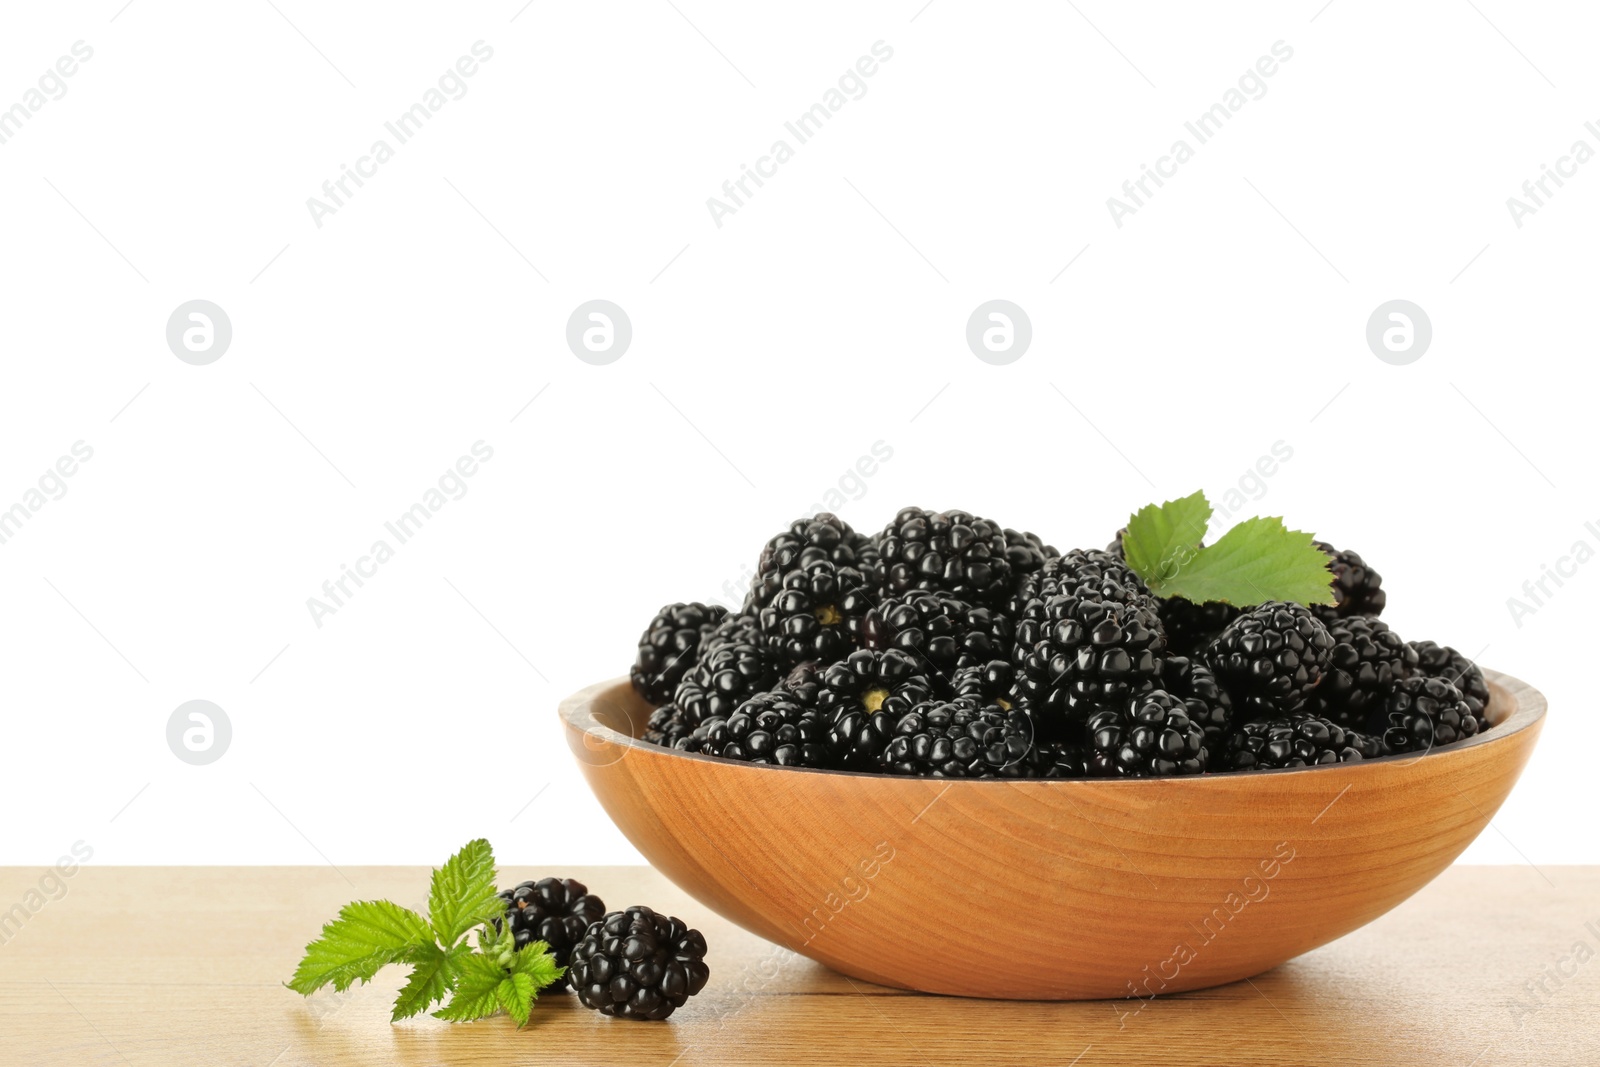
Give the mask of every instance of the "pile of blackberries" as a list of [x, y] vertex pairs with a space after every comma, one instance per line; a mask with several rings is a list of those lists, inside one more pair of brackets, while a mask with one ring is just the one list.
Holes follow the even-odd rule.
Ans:
[[1246, 608], [1154, 596], [1122, 557], [1120, 538], [1104, 550], [1057, 551], [1037, 537], [964, 512], [905, 508], [882, 532], [865, 537], [828, 512], [799, 520], [766, 543], [747, 597], [738, 612], [694, 603], [665, 606], [642, 635], [631, 680], [653, 709], [645, 741], [742, 762], [937, 777], [1144, 777], [1299, 767], [1431, 750], [1483, 731], [1489, 692], [1480, 668], [1450, 647], [1403, 640], [1377, 618], [1386, 603], [1380, 576], [1357, 555], [1325, 544], [1335, 605], [1272, 602]]

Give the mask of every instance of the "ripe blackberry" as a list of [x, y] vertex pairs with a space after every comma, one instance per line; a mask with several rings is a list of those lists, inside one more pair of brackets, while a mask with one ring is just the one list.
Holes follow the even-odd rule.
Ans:
[[1069, 779], [1089, 777], [1090, 749], [1086, 745], [1051, 742], [1035, 747], [1028, 757], [1028, 762], [1036, 769], [1038, 777], [1053, 779]]
[[816, 711], [803, 705], [791, 693], [781, 690], [752, 696], [727, 718], [711, 718], [694, 729], [692, 745], [695, 750], [728, 759], [751, 763], [801, 767], [824, 767], [830, 758], [827, 744], [830, 723]]
[[1385, 754], [1382, 743], [1377, 738], [1348, 729], [1327, 719], [1312, 715], [1302, 714], [1289, 717], [1246, 723], [1228, 738], [1226, 747], [1217, 760], [1217, 770], [1260, 770], [1329, 764], [1371, 759]]
[[1246, 719], [1282, 717], [1301, 710], [1329, 667], [1334, 642], [1325, 625], [1303, 605], [1283, 602], [1268, 602], [1244, 612], [1223, 630], [1204, 653], [1220, 684], [1228, 691], [1237, 712]]
[[700, 661], [685, 677], [675, 692], [674, 701], [690, 724], [697, 725], [708, 718], [729, 716], [747, 697], [769, 690], [778, 681], [779, 657], [778, 651], [762, 641], [753, 620], [743, 616], [729, 616], [702, 643]]
[[1364, 728], [1372, 708], [1383, 701], [1395, 683], [1412, 675], [1420, 662], [1417, 651], [1379, 619], [1363, 616], [1351, 616], [1334, 620], [1328, 628], [1335, 642], [1328, 671], [1316, 691], [1313, 703], [1318, 714], [1348, 728]]
[[832, 513], [822, 512], [810, 517], [795, 520], [788, 529], [776, 535], [767, 542], [758, 560], [757, 572], [743, 606], [744, 613], [754, 616], [783, 588], [783, 580], [792, 572], [820, 561], [830, 562], [838, 566], [860, 567], [871, 559], [870, 552], [864, 557], [861, 551], [868, 541]]
[[1007, 710], [1020, 703], [1017, 693], [1017, 667], [1008, 659], [996, 658], [984, 663], [973, 664], [956, 670], [952, 676], [950, 688], [955, 698], [983, 704], [996, 704]]
[[1047, 560], [1061, 556], [1059, 551], [1052, 546], [1045, 544], [1039, 536], [1030, 532], [1005, 529], [1003, 533], [1007, 546], [1007, 556], [1014, 579], [1041, 569]]
[[1453, 648], [1430, 641], [1411, 642], [1419, 658], [1415, 674], [1441, 678], [1457, 687], [1462, 693], [1478, 722], [1478, 733], [1489, 727], [1486, 711], [1490, 702], [1490, 693], [1482, 671], [1473, 661]]
[[1123, 602], [1082, 595], [1060, 595], [1042, 603], [1042, 619], [1025, 619], [1018, 627], [1019, 648], [1026, 643], [1029, 650], [1022, 656], [1019, 692], [1027, 698], [1044, 727], [1056, 735], [1062, 726], [1071, 731], [1093, 711], [1118, 705], [1130, 696], [1154, 687], [1165, 642], [1153, 606], [1147, 601]]
[[679, 742], [692, 734], [695, 724], [690, 722], [679, 707], [674, 704], [667, 704], [655, 709], [651, 714], [641, 740], [666, 747], [680, 747]]
[[1479, 721], [1461, 690], [1443, 678], [1416, 675], [1395, 683], [1384, 701], [1373, 709], [1368, 721], [1368, 730], [1381, 736], [1384, 743], [1393, 752], [1423, 752], [1461, 740], [1478, 732]]
[[1007, 777], [1032, 777], [1035, 771], [1025, 760], [1033, 746], [1032, 717], [1024, 710], [956, 701], [934, 701], [917, 704], [895, 724], [893, 736], [880, 758], [880, 768], [888, 773], [953, 778]]
[[1097, 777], [1160, 777], [1201, 773], [1206, 769], [1207, 752], [1203, 727], [1191, 718], [1185, 702], [1163, 690], [1156, 689], [1128, 698], [1121, 707], [1101, 710], [1090, 716], [1086, 727], [1090, 743], [1088, 774]]
[[1231, 698], [1217, 681], [1209, 666], [1197, 658], [1167, 655], [1161, 662], [1159, 684], [1161, 689], [1183, 701], [1191, 719], [1202, 727], [1205, 734], [1208, 751], [1216, 753], [1221, 751], [1232, 722], [1233, 711]]
[[1102, 599], [1141, 600], [1149, 596], [1148, 590], [1141, 579], [1120, 559], [1108, 553], [1095, 550], [1075, 549], [1049, 560], [1036, 571], [1020, 577], [1007, 604], [1007, 612], [1019, 620], [1026, 617], [1042, 618], [1042, 604], [1052, 598], [1067, 594], [1088, 595]]
[[1330, 558], [1329, 566], [1333, 576], [1332, 587], [1336, 601], [1335, 605], [1312, 605], [1312, 611], [1327, 623], [1336, 618], [1363, 615], [1375, 617], [1381, 615], [1386, 603], [1386, 593], [1381, 587], [1382, 577], [1367, 565], [1359, 554], [1348, 550], [1339, 550], [1326, 543], [1318, 541], [1313, 543]]
[[856, 647], [855, 632], [871, 604], [865, 576], [853, 566], [836, 564], [827, 560], [817, 560], [791, 570], [757, 616], [764, 640], [776, 647], [786, 666], [809, 660], [833, 662]]
[[704, 960], [707, 948], [704, 937], [677, 918], [659, 914], [649, 907], [637, 906], [609, 913], [592, 924], [572, 949], [568, 977], [582, 1004], [613, 1017], [662, 1020], [704, 988], [710, 974]]
[[892, 649], [880, 651], [858, 650], [839, 662], [822, 669], [818, 677], [814, 699], [816, 708], [830, 723], [828, 744], [832, 758], [840, 765], [850, 769], [871, 768], [886, 747], [895, 723], [915, 705], [931, 698], [931, 686], [919, 661], [903, 651]]
[[1167, 640], [1169, 653], [1190, 657], [1206, 648], [1225, 627], [1239, 615], [1240, 609], [1224, 602], [1214, 601], [1195, 603], [1181, 597], [1170, 597], [1157, 599], [1157, 608]]
[[932, 591], [914, 590], [878, 603], [863, 619], [860, 629], [861, 644], [868, 649], [899, 649], [919, 658], [926, 672], [946, 675], [960, 669], [1011, 655], [1015, 636], [1010, 617], [987, 608], [973, 607], [951, 595]]
[[668, 703], [682, 678], [696, 665], [701, 642], [728, 614], [726, 608], [695, 603], [676, 603], [663, 607], [640, 637], [635, 662], [629, 674], [635, 690], [650, 703], [657, 706]]
[[959, 510], [932, 512], [916, 507], [902, 509], [884, 530], [877, 543], [879, 557], [873, 572], [881, 597], [885, 598], [916, 589], [944, 591], [976, 605], [1002, 606], [1011, 592], [1012, 578], [1008, 546], [1002, 526]]
[[[568, 966], [572, 947], [582, 939], [588, 927], [605, 913], [604, 903], [599, 897], [589, 893], [585, 885], [577, 880], [548, 877], [535, 881], [527, 881], [500, 893], [517, 950], [534, 941], [545, 941], [560, 968]], [[568, 979], [564, 976], [545, 988], [544, 992], [560, 992], [568, 989]]]

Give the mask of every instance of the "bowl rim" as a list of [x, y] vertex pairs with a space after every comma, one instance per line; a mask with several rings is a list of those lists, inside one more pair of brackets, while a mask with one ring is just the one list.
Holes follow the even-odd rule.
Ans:
[[[731, 769], [744, 768], [754, 771], [872, 779], [879, 782], [903, 782], [910, 788], [933, 780], [926, 777], [894, 775], [879, 772], [817, 768], [785, 767], [749, 763], [669, 748], [643, 741], [601, 723], [594, 715], [594, 704], [620, 689], [643, 705], [626, 674], [585, 687], [560, 701], [557, 712], [568, 730], [623, 748], [625, 754], [612, 763], [620, 763], [630, 750], [644, 750], [656, 757], [678, 758]], [[1479, 666], [1491, 690], [1491, 709], [1509, 703], [1509, 709], [1492, 723], [1492, 729], [1437, 749], [1438, 754], [1450, 754], [1508, 739], [1542, 722], [1547, 710], [1547, 700], [1539, 690], [1516, 677]], [[1077, 784], [1131, 788], [1176, 782], [1193, 783], [1244, 781], [1270, 775], [1348, 772], [1355, 764], [1337, 763], [1307, 767], [1221, 772], [1159, 778], [1111, 778], [1091, 777], [1066, 779], [1000, 778], [942, 779], [946, 786], [959, 783], [965, 787], [1070, 786]], [[1359, 762], [1359, 766], [1408, 764], [1437, 753], [1432, 749], [1419, 754], [1411, 751]]]

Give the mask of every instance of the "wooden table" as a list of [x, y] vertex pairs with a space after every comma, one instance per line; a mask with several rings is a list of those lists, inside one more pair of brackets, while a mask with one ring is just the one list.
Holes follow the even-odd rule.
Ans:
[[[1600, 1064], [1600, 940], [1600, 867], [1457, 867], [1376, 923], [1251, 981], [1148, 1002], [1014, 1003], [921, 996], [853, 981], [769, 944], [716, 918], [647, 868], [502, 869], [502, 885], [553, 873], [579, 877], [614, 907], [643, 902], [681, 916], [707, 934], [712, 982], [666, 1024], [612, 1020], [584, 1009], [567, 993], [539, 1002], [530, 1025], [520, 1033], [504, 1016], [461, 1026], [424, 1017], [391, 1026], [387, 1016], [400, 971], [386, 972], [372, 985], [305, 999], [282, 987], [304, 944], [350, 898], [386, 897], [415, 904], [425, 896], [427, 870], [404, 868], [86, 868], [65, 881], [66, 895], [46, 902], [0, 945], [0, 1064], [281, 1067], [359, 1064], [613, 1064], [643, 1067], [708, 1064], [929, 1065], [937, 1064], [1410, 1065]], [[0, 868], [0, 909], [38, 887], [42, 870]], [[960, 944], [929, 945], [929, 967], [960, 967]]]

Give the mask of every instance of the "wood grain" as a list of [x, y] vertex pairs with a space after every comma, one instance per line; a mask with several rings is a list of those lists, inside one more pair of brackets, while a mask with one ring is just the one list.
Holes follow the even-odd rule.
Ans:
[[[344, 1067], [350, 1065], [624, 1064], [636, 1067], [760, 1064], [896, 1067], [952, 1064], [1203, 1065], [1440, 1065], [1486, 1067], [1600, 1064], [1600, 961], [1573, 962], [1576, 942], [1600, 954], [1600, 868], [1454, 867], [1406, 903], [1361, 930], [1252, 980], [1148, 1001], [1010, 1002], [932, 997], [853, 981], [755, 937], [713, 914], [647, 868], [504, 868], [502, 883], [553, 874], [578, 876], [614, 906], [643, 902], [676, 913], [707, 934], [712, 978], [705, 992], [661, 1025], [605, 1019], [562, 994], [537, 1004], [531, 1025], [520, 1033], [504, 1016], [462, 1026], [425, 1018], [391, 1026], [387, 1012], [401, 974], [387, 971], [372, 986], [305, 999], [282, 987], [303, 946], [346, 900], [383, 896], [412, 901], [423, 895], [428, 871], [406, 868], [83, 868], [0, 948], [0, 1064], [79, 1067]], [[0, 868], [0, 901], [17, 901], [38, 884], [42, 870]], [[928, 946], [929, 968], [959, 969], [964, 946], [944, 940]]]
[[[1250, 977], [1367, 923], [1400, 903], [1446, 868], [1488, 823], [1520, 774], [1543, 723], [1544, 699], [1524, 682], [1491, 673], [1493, 730], [1424, 756], [1252, 774], [1135, 780], [942, 780], [754, 766], [679, 752], [632, 740], [649, 711], [624, 679], [589, 688], [561, 705], [570, 744], [605, 811], [652, 865], [701, 902], [750, 931], [860, 980], [926, 992], [1012, 999], [1080, 999], [1197, 989]], [[959, 967], [933, 965], [928, 953], [953, 927], [971, 932]]]

